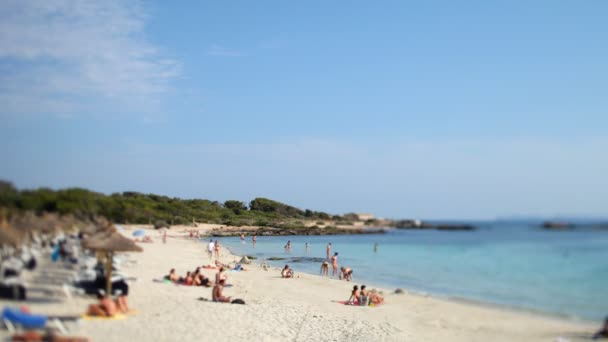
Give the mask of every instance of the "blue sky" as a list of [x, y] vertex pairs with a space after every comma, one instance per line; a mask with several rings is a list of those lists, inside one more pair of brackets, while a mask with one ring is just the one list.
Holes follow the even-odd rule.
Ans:
[[362, 1], [235, 1], [181, 2], [177, 5], [164, 1], [63, 1], [45, 2], [8, 0], [0, 3], [0, 159], [0, 178], [14, 182], [19, 188], [80, 186], [107, 193], [130, 190], [190, 198], [250, 200], [258, 195], [329, 213], [371, 212], [384, 217], [480, 219], [514, 215], [553, 216], [608, 216], [608, 95], [608, 3], [604, 1], [431, 1], [421, 2], [387, 1], [378, 4]]

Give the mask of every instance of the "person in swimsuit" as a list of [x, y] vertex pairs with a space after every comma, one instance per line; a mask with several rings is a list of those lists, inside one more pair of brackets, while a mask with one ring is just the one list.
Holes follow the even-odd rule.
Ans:
[[307, 241], [305, 244], [305, 250], [307, 254], [309, 251], [309, 244]]
[[328, 276], [329, 274], [329, 262], [326, 260], [322, 262], [321, 269], [321, 275], [324, 276]]
[[224, 267], [220, 267], [218, 272], [216, 273], [215, 278], [215, 282], [216, 284], [220, 282], [222, 280], [227, 280], [227, 274], [225, 273], [225, 269]]
[[334, 277], [338, 275], [338, 265], [337, 261], [338, 257], [338, 254], [337, 251], [331, 259], [332, 267], [332, 277]]
[[343, 267], [340, 268], [341, 271], [339, 277], [339, 279], [343, 279], [347, 281], [351, 281], [352, 279], [352, 274], [353, 272], [351, 268]]
[[253, 235], [252, 240], [253, 247], [255, 248], [256, 242], [257, 242], [257, 238], [256, 235]]
[[368, 296], [370, 304], [379, 305], [383, 303], [384, 299], [374, 288], [371, 292], [369, 292]]
[[212, 300], [215, 302], [230, 302], [231, 298], [232, 297], [227, 297], [223, 296], [222, 291], [225, 283], [225, 279], [221, 279], [214, 287], [212, 291]]
[[284, 265], [286, 266], [282, 269], [281, 274], [282, 278], [293, 278], [293, 271], [288, 265]]
[[366, 285], [361, 285], [360, 292], [359, 305], [363, 306], [367, 306], [369, 301], [367, 289], [366, 291]]
[[326, 248], [326, 259], [329, 260], [330, 260], [331, 250], [331, 242], [329, 242]]
[[190, 271], [188, 271], [185, 278], [184, 279], [184, 285], [191, 286], [193, 283], [193, 278]]
[[173, 282], [177, 282], [179, 281], [179, 277], [176, 273], [175, 269], [171, 269], [168, 275], [164, 277], [166, 278], [165, 279], [170, 281]]
[[214, 247], [215, 253], [216, 260], [217, 259], [219, 259], [220, 255], [220, 244], [218, 240], [216, 240], [215, 243]]
[[288, 241], [284, 248], [286, 252], [290, 252], [291, 248], [291, 242], [289, 239]]
[[347, 303], [352, 305], [353, 304], [358, 304], [359, 302], [360, 297], [360, 293], [357, 285], [354, 285], [351, 295], [348, 300]]
[[115, 315], [119, 311], [118, 306], [109, 296], [104, 296], [100, 295], [98, 296], [99, 302], [96, 304], [92, 304], [88, 306], [87, 314], [92, 316], [111, 317]]

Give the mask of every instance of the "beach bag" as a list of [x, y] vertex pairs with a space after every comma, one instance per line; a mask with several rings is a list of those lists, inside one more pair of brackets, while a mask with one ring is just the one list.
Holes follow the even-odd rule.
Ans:
[[240, 299], [235, 299], [230, 303], [235, 304], [245, 304], [244, 300]]

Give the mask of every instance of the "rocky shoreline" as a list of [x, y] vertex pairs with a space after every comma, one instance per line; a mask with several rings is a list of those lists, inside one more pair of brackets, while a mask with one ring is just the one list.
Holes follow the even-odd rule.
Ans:
[[263, 236], [275, 236], [298, 235], [348, 235], [371, 234], [381, 234], [386, 232], [386, 230], [381, 228], [350, 228], [328, 227], [312, 227], [290, 228], [264, 227], [246, 226], [248, 227], [231, 227], [229, 230], [224, 227], [214, 228], [209, 232], [209, 236], [216, 237], [224, 237], [239, 236], [243, 234], [250, 236], [252, 235]]

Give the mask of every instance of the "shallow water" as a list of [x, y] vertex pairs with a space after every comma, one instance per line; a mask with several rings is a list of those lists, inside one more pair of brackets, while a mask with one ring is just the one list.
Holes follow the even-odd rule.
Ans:
[[[325, 258], [325, 246], [331, 240], [332, 252], [339, 252], [339, 264], [353, 268], [355, 283], [367, 283], [390, 288], [400, 287], [420, 292], [426, 292], [436, 295], [461, 298], [593, 320], [602, 320], [608, 313], [608, 232], [604, 231], [544, 231], [523, 223], [488, 223], [482, 225], [480, 230], [462, 232], [399, 230], [377, 235], [303, 236], [258, 237], [256, 247], [252, 246], [250, 237], [243, 244], [238, 237], [221, 239], [222, 243], [235, 253], [242, 255], [254, 255], [259, 258], [278, 257], [310, 257]], [[289, 262], [295, 271], [318, 274], [320, 266], [319, 259], [315, 260], [305, 258], [294, 262], [290, 260], [269, 262], [277, 267]], [[293, 247], [290, 253], [286, 253], [283, 248], [287, 241], [291, 239]], [[373, 248], [374, 242], [379, 244], [378, 252], [374, 253]], [[309, 243], [309, 252], [305, 250], [305, 242]]]

